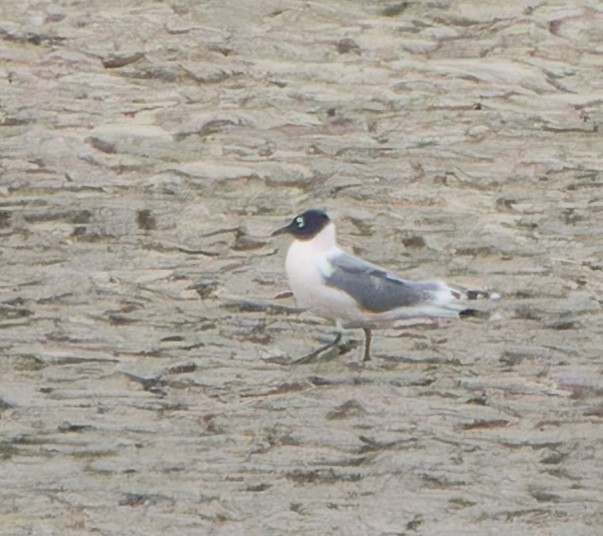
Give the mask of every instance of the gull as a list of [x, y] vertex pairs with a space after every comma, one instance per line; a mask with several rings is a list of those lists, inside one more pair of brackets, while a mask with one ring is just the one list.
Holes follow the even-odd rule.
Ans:
[[[294, 239], [287, 252], [285, 266], [289, 284], [298, 306], [324, 318], [335, 321], [338, 328], [363, 328], [365, 338], [363, 362], [370, 360], [370, 348], [373, 329], [388, 326], [401, 319], [418, 318], [428, 318], [434, 321], [441, 317], [457, 317], [465, 311], [471, 311], [465, 301], [487, 293], [480, 291], [466, 291], [450, 287], [442, 281], [432, 280], [412, 281], [400, 278], [387, 270], [346, 252], [337, 246], [335, 225], [324, 211], [312, 209], [296, 216], [285, 226], [274, 231], [271, 235], [291, 234]], [[341, 338], [340, 329], [337, 338], [329, 347], [338, 343]], [[491, 299], [497, 299], [498, 295], [491, 294]]]

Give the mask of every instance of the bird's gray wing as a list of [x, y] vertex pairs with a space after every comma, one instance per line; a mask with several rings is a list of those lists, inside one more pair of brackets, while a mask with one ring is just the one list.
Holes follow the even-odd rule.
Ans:
[[411, 307], [423, 303], [429, 303], [434, 293], [442, 289], [441, 283], [434, 281], [420, 281], [416, 282], [404, 280], [384, 270], [357, 257], [342, 252], [328, 259], [332, 269], [329, 274], [325, 274], [325, 281], [327, 285], [340, 289], [348, 294], [364, 309], [373, 313], [381, 313], [402, 307]]

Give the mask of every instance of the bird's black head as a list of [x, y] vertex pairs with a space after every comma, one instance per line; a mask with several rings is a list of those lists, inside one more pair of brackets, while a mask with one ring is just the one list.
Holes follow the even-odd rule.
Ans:
[[287, 225], [273, 232], [272, 235], [288, 233], [292, 234], [296, 239], [303, 240], [309, 240], [316, 236], [330, 221], [328, 216], [324, 211], [313, 209], [305, 212], [297, 216]]

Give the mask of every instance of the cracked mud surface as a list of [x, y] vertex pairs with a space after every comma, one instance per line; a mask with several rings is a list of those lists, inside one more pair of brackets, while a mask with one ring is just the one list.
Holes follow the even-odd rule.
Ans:
[[[0, 6], [0, 236], [0, 532], [4, 535], [211, 535], [324, 534], [367, 535], [599, 534], [603, 519], [602, 241], [603, 11], [599, 2], [424, 3], [255, 1], [191, 2], [8, 2]], [[454, 284], [495, 290], [504, 296], [483, 317], [444, 323], [437, 329], [390, 329], [374, 332], [372, 363], [361, 366], [361, 332], [353, 332], [348, 351], [332, 359], [296, 367], [290, 363], [334, 337], [331, 326], [275, 296], [287, 290], [283, 266], [287, 239], [270, 240], [270, 231], [310, 206], [326, 209], [336, 218], [342, 246], [407, 278], [438, 277]]]

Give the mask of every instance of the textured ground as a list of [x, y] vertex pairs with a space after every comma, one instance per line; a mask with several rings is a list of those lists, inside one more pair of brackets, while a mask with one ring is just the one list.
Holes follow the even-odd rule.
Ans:
[[[603, 525], [603, 274], [603, 9], [600, 2], [415, 2], [258, 0], [87, 2], [2, 0], [0, 14], [0, 534], [4, 535], [411, 535], [596, 535]], [[374, 362], [360, 367], [360, 345], [332, 360], [296, 366], [290, 363], [333, 336], [330, 326], [274, 296], [287, 288], [283, 268], [287, 239], [270, 240], [268, 232], [310, 206], [327, 209], [336, 218], [343, 246], [406, 277], [439, 277], [456, 284], [498, 290], [504, 297], [485, 317], [444, 323], [440, 329], [385, 330], [374, 334]]]

